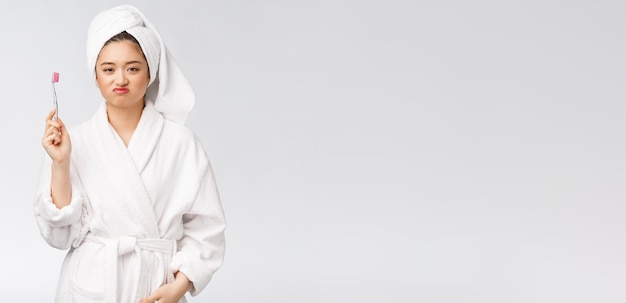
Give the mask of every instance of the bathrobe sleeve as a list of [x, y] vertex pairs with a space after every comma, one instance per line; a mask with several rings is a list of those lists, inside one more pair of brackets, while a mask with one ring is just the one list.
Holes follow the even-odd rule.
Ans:
[[52, 201], [50, 188], [51, 178], [51, 160], [46, 154], [41, 171], [34, 201], [33, 207], [35, 218], [39, 228], [40, 233], [47, 243], [53, 247], [60, 249], [67, 249], [73, 246], [77, 246], [86, 232], [86, 226], [84, 218], [85, 210], [85, 205], [79, 180], [72, 164], [70, 170], [70, 179], [72, 190], [71, 203], [59, 210]]
[[198, 185], [189, 211], [183, 215], [183, 236], [178, 242], [178, 250], [173, 257], [170, 267], [171, 272], [180, 271], [186, 275], [192, 283], [189, 290], [190, 294], [194, 296], [200, 293], [207, 286], [215, 271], [222, 265], [225, 249], [225, 240], [224, 236], [225, 224], [224, 215], [211, 166], [207, 157], [199, 142], [195, 137], [193, 147], [187, 152], [186, 161], [192, 163], [184, 163], [199, 168], [198, 175], [183, 177], [185, 184], [194, 183]]

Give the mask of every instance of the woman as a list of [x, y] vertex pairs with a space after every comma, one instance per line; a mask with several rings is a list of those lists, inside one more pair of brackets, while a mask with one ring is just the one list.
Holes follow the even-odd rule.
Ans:
[[46, 127], [42, 143], [47, 153], [34, 206], [35, 216], [42, 236], [51, 246], [69, 250], [62, 267], [56, 298], [57, 302], [185, 302], [184, 294], [188, 291], [195, 296], [205, 287], [223, 261], [225, 220], [207, 155], [193, 133], [182, 124], [195, 101], [195, 96], [189, 84], [167, 50], [154, 26], [135, 7], [124, 5], [100, 13], [91, 21], [87, 42], [88, 66], [105, 101], [91, 119], [71, 130], [71, 137], [61, 119], [53, 120], [54, 110], [46, 117]]

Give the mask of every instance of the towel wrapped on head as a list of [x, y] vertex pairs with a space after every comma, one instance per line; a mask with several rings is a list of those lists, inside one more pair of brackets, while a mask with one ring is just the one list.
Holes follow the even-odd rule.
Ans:
[[160, 35], [152, 23], [135, 7], [128, 5], [122, 5], [102, 12], [95, 16], [89, 27], [87, 39], [87, 58], [88, 68], [95, 81], [95, 69], [98, 56], [102, 48], [110, 38], [124, 31], [130, 34], [138, 41], [147, 61], [150, 73], [150, 83], [145, 96], [146, 102], [153, 102], [156, 110], [162, 113], [165, 118], [183, 124], [195, 103], [195, 94], [190, 84], [166, 47]]

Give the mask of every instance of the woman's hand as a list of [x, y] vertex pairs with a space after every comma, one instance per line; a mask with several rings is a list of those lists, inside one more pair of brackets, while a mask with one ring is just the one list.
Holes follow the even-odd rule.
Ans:
[[51, 167], [52, 173], [50, 186], [51, 190], [51, 197], [53, 202], [59, 209], [70, 204], [71, 198], [70, 167], [71, 141], [67, 130], [64, 124], [60, 118], [56, 120], [52, 119], [55, 112], [54, 108], [48, 115], [46, 119], [46, 126], [42, 141], [42, 145], [52, 160], [52, 165]]
[[148, 297], [139, 302], [142, 303], [153, 303], [158, 301], [158, 303], [177, 303], [184, 295], [189, 288], [190, 282], [188, 278], [181, 272], [176, 272], [176, 277], [174, 282], [166, 284], [160, 287], [156, 290]]
[[61, 164], [69, 163], [71, 151], [71, 141], [69, 135], [65, 126], [61, 119], [53, 120], [52, 118], [55, 112], [54, 108], [46, 118], [46, 126], [43, 138], [42, 139], [42, 145], [54, 163]]

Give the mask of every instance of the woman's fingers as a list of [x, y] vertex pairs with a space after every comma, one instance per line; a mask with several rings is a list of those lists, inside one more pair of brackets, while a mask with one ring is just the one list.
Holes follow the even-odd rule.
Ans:
[[54, 108], [48, 115], [46, 121], [46, 134], [47, 134], [52, 131], [53, 132], [59, 133], [60, 136], [63, 132], [62, 130], [65, 126], [61, 119], [53, 120], [52, 121], [52, 116], [53, 116], [55, 112]]
[[58, 122], [58, 120], [55, 121], [51, 120], [47, 120], [47, 126], [53, 126], [58, 129], [59, 129], [63, 126]]
[[52, 109], [49, 113], [47, 117], [46, 116], [46, 121], [48, 121], [48, 120], [52, 121], [53, 118], [56, 111], [56, 109]]
[[49, 126], [44, 134], [45, 138], [46, 137], [50, 135], [56, 135], [60, 137], [61, 135], [61, 131], [57, 128], [53, 126]]
[[49, 113], [46, 119], [47, 120], [51, 120], [53, 117], [56, 110], [57, 109], [52, 109]]
[[51, 121], [51, 119], [48, 123], [48, 126], [44, 134], [44, 142], [43, 142], [45, 146], [54, 145], [58, 145], [61, 141], [62, 136], [63, 138], [64, 131], [62, 131], [63, 126], [62, 122], [60, 123], [55, 122], [57, 121]]
[[56, 120], [58, 121], [60, 126], [59, 131], [59, 133], [60, 137], [64, 138], [68, 138], [69, 139], [67, 130], [63, 121], [59, 118]]
[[157, 301], [157, 300], [161, 298], [154, 293], [148, 297], [139, 302], [141, 303], [153, 303]]
[[53, 120], [52, 119], [56, 111], [55, 109], [52, 109], [46, 118], [46, 128], [48, 129], [51, 127], [57, 128], [55, 129], [60, 132], [64, 125], [60, 120], [61, 119]]
[[60, 139], [58, 135], [54, 134], [49, 134], [51, 135], [46, 136], [42, 142], [45, 148], [46, 147], [53, 145], [58, 145], [56, 144], [60, 143]]
[[71, 143], [68, 131], [65, 129], [65, 125], [61, 119], [52, 120], [56, 110], [51, 110], [46, 119], [46, 125], [41, 143], [46, 151], [53, 161], [66, 161], [70, 155], [71, 149]]

